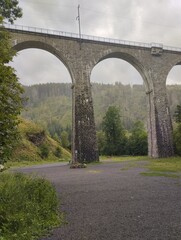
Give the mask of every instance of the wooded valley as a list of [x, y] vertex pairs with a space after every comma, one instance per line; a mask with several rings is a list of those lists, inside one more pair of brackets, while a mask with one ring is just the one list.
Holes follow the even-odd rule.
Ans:
[[[71, 129], [71, 113], [72, 101], [71, 99], [72, 91], [70, 83], [48, 83], [46, 84], [42, 84], [30, 86], [24, 86], [25, 90], [25, 97], [28, 99], [25, 103], [25, 111], [23, 111], [22, 116], [35, 122], [39, 123], [51, 132], [51, 136], [56, 129], [57, 135], [64, 129]], [[119, 107], [123, 126], [128, 130], [131, 129], [136, 121], [142, 121], [146, 127], [147, 115], [147, 97], [145, 93], [144, 85], [124, 85], [120, 83], [116, 83], [115, 85], [109, 84], [104, 84], [92, 83], [92, 93], [94, 106], [96, 126], [97, 130], [100, 130], [103, 118], [109, 106], [113, 105]], [[169, 103], [172, 116], [173, 116], [176, 106], [181, 104], [181, 85], [167, 85]]]

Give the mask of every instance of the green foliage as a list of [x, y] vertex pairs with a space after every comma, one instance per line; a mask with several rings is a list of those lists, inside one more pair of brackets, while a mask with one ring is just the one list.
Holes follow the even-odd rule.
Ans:
[[22, 9], [17, 5], [19, 4], [18, 0], [1, 0], [0, 3], [0, 15], [4, 17], [3, 18], [7, 19], [11, 24], [15, 22], [13, 21], [16, 20], [18, 18], [22, 17]]
[[10, 156], [15, 143], [16, 143], [19, 135], [17, 130], [17, 126], [19, 122], [18, 117], [22, 108], [22, 99], [21, 94], [23, 93], [23, 89], [19, 83], [15, 73], [14, 69], [9, 66], [4, 65], [13, 59], [14, 53], [11, 48], [10, 43], [10, 37], [3, 27], [0, 27], [0, 163], [4, 163]]
[[180, 123], [175, 127], [174, 132], [174, 139], [175, 149], [176, 155], [177, 153], [180, 157], [181, 155], [181, 123]]
[[104, 155], [105, 147], [106, 143], [106, 139], [105, 134], [102, 130], [100, 131], [98, 131], [97, 134], [97, 141], [99, 153], [100, 155]]
[[57, 147], [54, 154], [55, 154], [56, 157], [60, 158], [62, 155], [62, 149], [59, 147]]
[[[23, 112], [23, 117], [27, 118], [39, 123], [49, 130], [51, 136], [53, 137], [56, 132], [60, 138], [61, 130], [66, 130], [67, 124], [71, 129], [71, 104], [72, 92], [70, 83], [48, 83], [46, 84], [42, 84], [25, 87], [25, 94], [24, 96], [29, 98], [29, 100], [26, 104], [27, 111]], [[129, 131], [131, 130], [135, 122], [140, 120], [142, 122], [146, 125], [147, 121], [147, 100], [144, 87], [143, 85], [124, 85], [120, 83], [112, 84], [104, 84], [92, 83], [92, 93], [94, 101], [94, 106], [96, 126], [98, 131], [102, 130], [101, 124], [104, 116], [107, 110], [107, 106], [113, 105], [119, 108], [122, 119], [122, 126]], [[181, 103], [181, 85], [172, 85], [167, 87], [169, 100], [172, 116], [173, 116], [176, 106]]]
[[21, 174], [17, 173], [18, 174], [0, 174], [0, 240], [33, 240], [37, 239], [45, 233], [51, 228], [59, 225], [63, 219], [63, 215], [58, 215], [58, 209], [59, 205], [58, 200], [55, 189], [52, 186], [48, 181], [40, 178], [35, 178]]
[[61, 141], [62, 147], [67, 148], [69, 147], [70, 143], [68, 139], [68, 133], [66, 131], [62, 131], [61, 136]]
[[106, 142], [104, 151], [106, 155], [116, 155], [123, 154], [125, 149], [124, 150], [126, 141], [125, 132], [122, 126], [120, 116], [119, 110], [118, 108], [114, 106], [110, 106], [107, 111], [105, 116], [103, 119], [103, 124], [102, 122], [103, 128], [103, 130], [105, 134], [105, 142]]
[[136, 156], [143, 155], [147, 155], [148, 151], [148, 145], [147, 134], [144, 128], [144, 124], [140, 121], [137, 121], [134, 125], [132, 129], [131, 134], [127, 143], [127, 148], [128, 154], [133, 155], [138, 155]]
[[49, 149], [47, 145], [46, 144], [42, 144], [40, 147], [40, 155], [44, 160], [44, 158], [48, 158], [49, 154]]
[[[56, 141], [46, 134], [42, 127], [32, 122], [27, 120], [21, 119], [21, 121], [19, 125], [18, 126], [18, 130], [20, 133], [20, 139], [13, 150], [12, 155], [9, 161], [9, 165], [13, 164], [14, 166], [14, 162], [19, 162], [18, 165], [22, 163], [23, 164], [30, 164], [30, 162], [36, 164], [36, 162], [42, 163], [44, 159], [48, 162], [51, 161], [70, 160], [71, 156], [70, 152], [61, 147], [60, 143]], [[57, 156], [56, 157], [57, 148], [61, 148], [61, 157]]]
[[[128, 138], [128, 142], [126, 145], [126, 149], [125, 154], [146, 154], [147, 143], [145, 129], [142, 136], [140, 135], [141, 139], [137, 143], [136, 136], [132, 137], [130, 132], [133, 128], [135, 122], [140, 121], [145, 125], [147, 121], [147, 101], [143, 85], [124, 85], [120, 83], [116, 83], [115, 85], [107, 84], [102, 84], [92, 83], [92, 91], [94, 102], [96, 128], [98, 132], [102, 132], [102, 120], [107, 110], [107, 106], [113, 105], [117, 107], [120, 111], [123, 128], [127, 130], [126, 138]], [[29, 97], [29, 102], [25, 103], [28, 110], [22, 114], [26, 118], [32, 119], [40, 123], [49, 131], [51, 136], [56, 138], [57, 140], [61, 138], [62, 131], [66, 131], [68, 134], [68, 140], [71, 141], [71, 93], [72, 95], [71, 84], [59, 83], [53, 83], [49, 84], [42, 84], [26, 87], [25, 88], [25, 97]], [[167, 86], [169, 101], [172, 115], [173, 117], [176, 106], [180, 104], [181, 100], [181, 86], [177, 85]], [[104, 137], [102, 133], [97, 133], [100, 154], [106, 154], [104, 151]], [[135, 149], [141, 150], [140, 153]], [[66, 128], [68, 124], [68, 130]], [[134, 145], [134, 151], [132, 150]]]
[[176, 110], [174, 116], [174, 118], [177, 123], [181, 123], [181, 105], [177, 105]]

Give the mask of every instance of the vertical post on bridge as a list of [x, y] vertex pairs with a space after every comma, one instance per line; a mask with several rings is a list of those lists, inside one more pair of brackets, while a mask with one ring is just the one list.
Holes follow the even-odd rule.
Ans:
[[78, 19], [79, 29], [79, 35], [80, 47], [80, 51], [81, 49], [81, 25], [80, 12], [80, 3], [78, 6], [78, 15], [76, 19], [77, 21]]

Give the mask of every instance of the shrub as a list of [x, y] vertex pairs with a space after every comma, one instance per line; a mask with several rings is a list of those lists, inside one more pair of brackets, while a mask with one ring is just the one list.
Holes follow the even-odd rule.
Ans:
[[14, 174], [0, 174], [0, 239], [5, 240], [34, 240], [46, 232], [50, 227], [54, 227], [59, 225], [61, 221], [60, 215], [57, 214], [58, 204], [57, 196], [55, 190], [50, 183], [46, 180], [39, 178], [35, 178], [18, 173]]
[[62, 149], [60, 147], [56, 147], [56, 149], [54, 155], [59, 158], [62, 156]]
[[49, 154], [49, 149], [47, 145], [46, 144], [42, 144], [40, 147], [40, 155], [44, 160], [44, 158], [48, 158]]
[[140, 121], [136, 121], [138, 122], [135, 122], [133, 128], [131, 132], [131, 136], [129, 138], [127, 145], [128, 154], [140, 156], [138, 155], [147, 155], [148, 151], [148, 145], [147, 134], [144, 128], [144, 124]]

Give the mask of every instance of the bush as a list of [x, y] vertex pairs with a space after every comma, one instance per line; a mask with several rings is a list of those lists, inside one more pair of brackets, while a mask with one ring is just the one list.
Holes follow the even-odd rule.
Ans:
[[49, 149], [47, 145], [46, 144], [42, 144], [40, 147], [40, 155], [44, 160], [44, 158], [48, 158], [49, 154]]
[[41, 236], [51, 227], [54, 227], [59, 225], [61, 221], [60, 217], [57, 213], [58, 207], [58, 203], [57, 196], [55, 190], [50, 183], [46, 180], [39, 178], [35, 178], [18, 173], [14, 174], [0, 174], [0, 240], [34, 240]]
[[139, 156], [140, 155], [147, 155], [148, 151], [148, 145], [147, 134], [144, 128], [144, 124], [140, 121], [136, 121], [138, 122], [135, 122], [133, 128], [131, 132], [131, 135], [128, 140], [127, 147], [128, 154], [133, 155]]
[[59, 158], [62, 156], [62, 149], [60, 147], [56, 147], [56, 149], [54, 155]]

